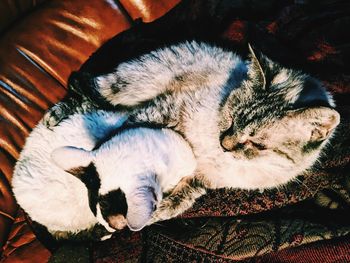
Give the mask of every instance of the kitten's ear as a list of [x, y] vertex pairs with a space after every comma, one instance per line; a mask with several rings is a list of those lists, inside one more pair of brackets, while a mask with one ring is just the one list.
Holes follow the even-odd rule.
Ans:
[[51, 158], [54, 163], [65, 171], [71, 174], [80, 178], [83, 172], [84, 168], [88, 167], [92, 161], [93, 157], [91, 152], [86, 150], [70, 146], [65, 146], [55, 149], [51, 154]]
[[266, 79], [265, 74], [263, 70], [262, 66], [253, 49], [250, 44], [248, 44], [249, 54], [250, 59], [251, 63], [248, 72], [248, 76], [249, 74], [250, 79], [254, 80], [254, 82], [258, 83], [260, 88], [265, 89], [266, 85]]
[[151, 218], [154, 211], [156, 210], [158, 203], [162, 197], [158, 194], [160, 193], [159, 186], [152, 187], [152, 183], [146, 187], [142, 186], [136, 189], [127, 197], [128, 207], [128, 211], [126, 216], [128, 227], [133, 231], [138, 231], [145, 227]]
[[329, 137], [340, 122], [340, 116], [338, 112], [333, 109], [325, 107], [319, 107], [315, 108], [311, 108], [299, 111], [297, 118], [301, 118], [305, 122], [311, 123], [311, 129], [310, 141], [315, 142], [319, 142], [323, 141]]

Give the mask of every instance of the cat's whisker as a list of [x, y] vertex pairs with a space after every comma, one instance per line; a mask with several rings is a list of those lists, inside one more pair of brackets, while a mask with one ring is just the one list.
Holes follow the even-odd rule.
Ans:
[[313, 195], [314, 193], [305, 183], [298, 178], [295, 178], [294, 181], [298, 183], [307, 189], [309, 192], [310, 193]]
[[281, 191], [287, 190], [287, 185], [283, 184], [281, 185], [279, 185], [279, 190], [283, 190]]

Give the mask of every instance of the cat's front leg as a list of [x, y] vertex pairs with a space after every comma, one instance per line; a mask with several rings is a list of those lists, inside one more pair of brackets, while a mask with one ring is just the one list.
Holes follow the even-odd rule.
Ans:
[[168, 196], [163, 199], [158, 207], [154, 213], [153, 212], [152, 218], [148, 224], [152, 224], [156, 222], [161, 221], [167, 220], [175, 217], [181, 214], [193, 206], [193, 205], [198, 198], [206, 194], [206, 189], [210, 187], [210, 183], [207, 179], [202, 176], [195, 175], [197, 176], [188, 176], [183, 178], [171, 192]]

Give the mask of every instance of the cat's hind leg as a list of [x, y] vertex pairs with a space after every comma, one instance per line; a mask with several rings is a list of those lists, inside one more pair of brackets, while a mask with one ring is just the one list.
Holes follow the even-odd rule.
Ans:
[[75, 113], [86, 113], [96, 109], [105, 106], [101, 100], [98, 95], [93, 93], [94, 89], [93, 77], [90, 73], [73, 72], [70, 76], [68, 82], [68, 91], [66, 95], [62, 100], [51, 107], [45, 114], [42, 120], [43, 124], [48, 128], [52, 128], [71, 115]]
[[47, 110], [42, 119], [43, 124], [48, 128], [52, 128], [56, 126], [62, 121], [67, 118], [71, 115], [77, 113], [86, 113], [91, 111], [97, 107], [90, 101], [86, 99], [77, 99], [73, 97], [67, 97], [67, 99], [63, 99], [63, 100], [57, 103], [49, 109]]

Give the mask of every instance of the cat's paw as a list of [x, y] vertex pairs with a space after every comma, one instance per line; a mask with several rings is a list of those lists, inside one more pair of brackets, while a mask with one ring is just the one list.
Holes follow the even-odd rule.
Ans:
[[188, 180], [192, 180], [192, 176], [184, 178], [180, 182], [172, 191], [172, 193], [161, 201], [160, 204], [153, 214], [151, 219], [148, 224], [149, 225], [156, 222], [168, 220], [177, 217], [191, 207], [195, 202], [195, 200], [206, 193], [206, 189], [202, 187], [193, 188], [192, 184], [188, 184]]
[[42, 119], [42, 123], [48, 128], [50, 129], [56, 126], [63, 120], [67, 117], [67, 114], [65, 110], [63, 109], [65, 108], [64, 103], [60, 102], [59, 102], [48, 110], [44, 115]]
[[179, 203], [177, 196], [168, 196], [167, 198], [163, 199], [158, 207], [152, 215], [152, 217], [148, 224], [149, 225], [159, 221], [163, 221], [168, 220], [177, 216], [183, 212], [183, 210]]
[[174, 213], [166, 209], [159, 209], [153, 213], [152, 217], [148, 223], [146, 224], [149, 225], [150, 225], [157, 222], [161, 221], [165, 221], [170, 219], [176, 216], [173, 216]]

